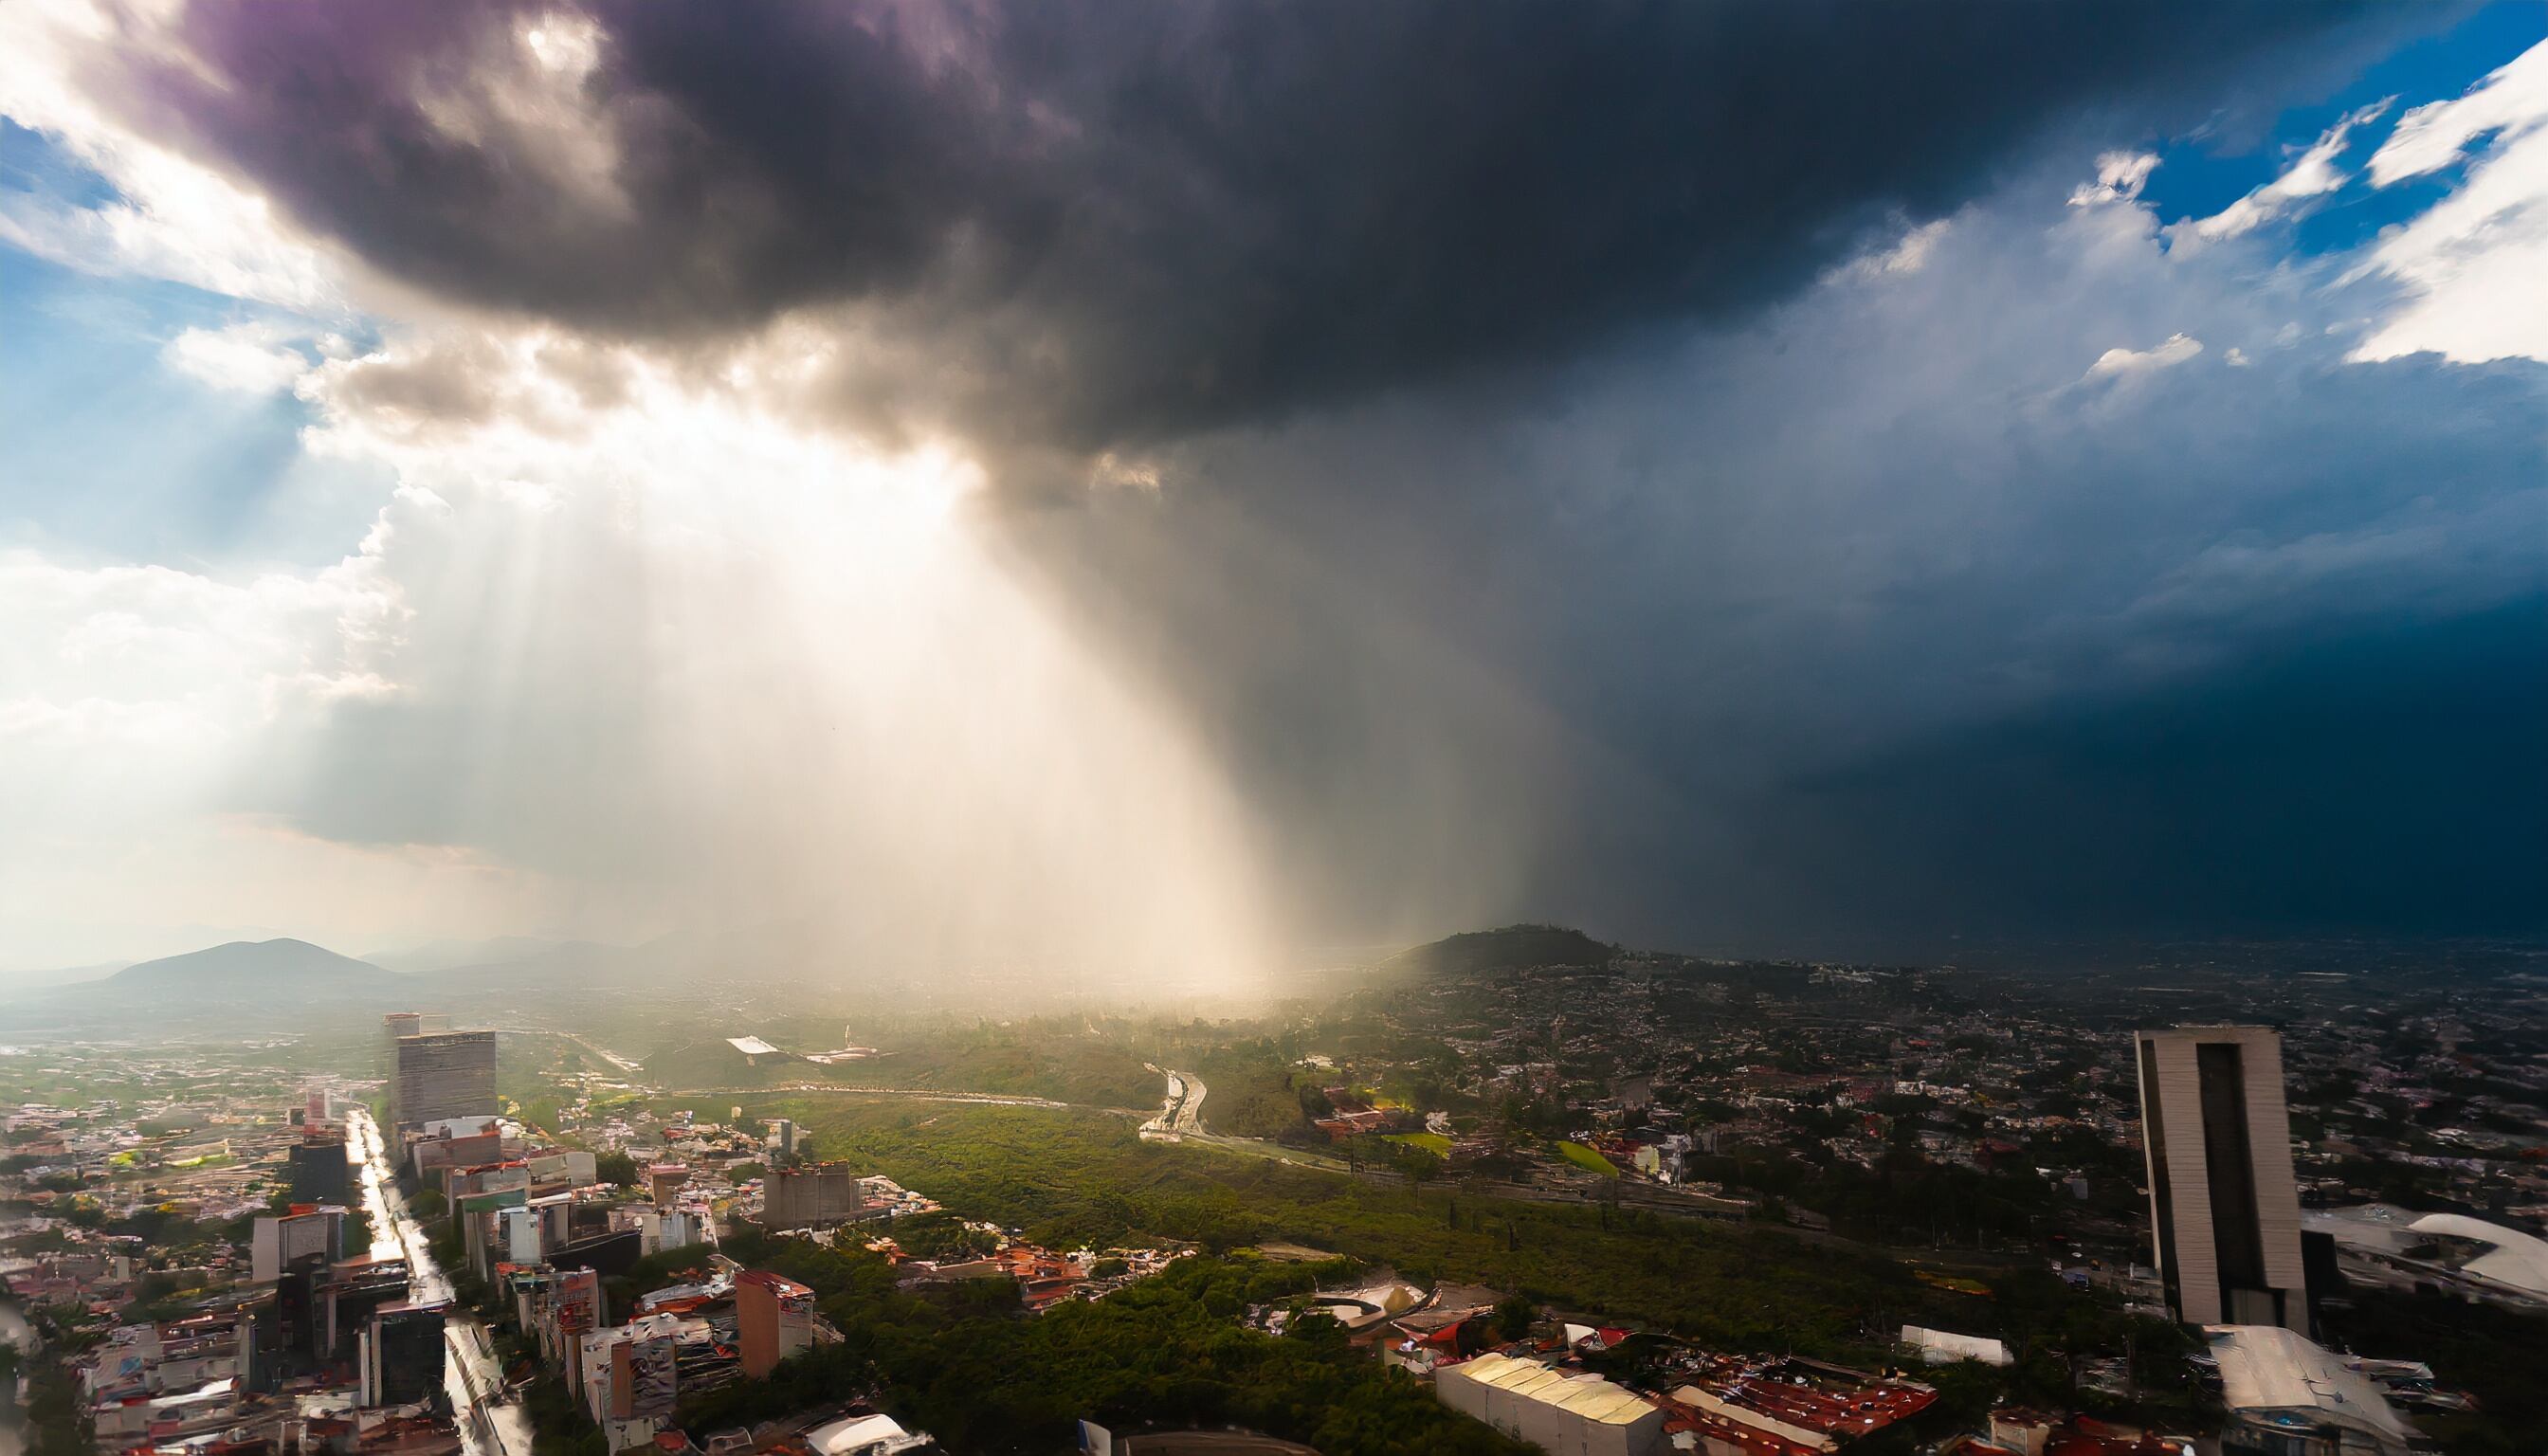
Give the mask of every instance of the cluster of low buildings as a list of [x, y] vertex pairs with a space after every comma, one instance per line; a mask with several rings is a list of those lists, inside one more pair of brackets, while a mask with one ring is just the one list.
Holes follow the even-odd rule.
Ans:
[[1190, 1250], [1149, 1248], [1055, 1251], [999, 1230], [993, 1250], [976, 1256], [936, 1260], [907, 1258], [889, 1237], [870, 1240], [866, 1246], [885, 1255], [896, 1267], [898, 1286], [905, 1288], [951, 1285], [975, 1280], [998, 1280], [1015, 1284], [1022, 1307], [1037, 1314], [1070, 1301], [1096, 1299], [1164, 1270], [1174, 1259], [1190, 1256]]
[[[192, 1084], [170, 1071], [166, 1091], [142, 1098], [101, 1097], [73, 1108], [31, 1102], [8, 1112], [4, 1122], [12, 1198], [46, 1218], [78, 1202], [111, 1220], [159, 1209], [208, 1225], [237, 1220], [267, 1206], [279, 1165], [288, 1159], [323, 1169], [323, 1156], [303, 1136], [330, 1128], [343, 1104], [339, 1082], [313, 1086], [304, 1102], [279, 1112], [274, 1092], [257, 1078], [213, 1076]], [[143, 1058], [126, 1077], [144, 1079], [160, 1066], [157, 1058]], [[342, 1195], [342, 1183], [320, 1190]]]
[[444, 1390], [444, 1312], [418, 1282], [404, 1255], [378, 1250], [365, 1238], [339, 1098], [322, 1086], [278, 1123], [292, 1130], [279, 1154], [253, 1165], [271, 1192], [246, 1219], [243, 1265], [235, 1248], [211, 1261], [188, 1285], [182, 1312], [159, 1316], [145, 1302], [151, 1272], [173, 1290], [180, 1270], [133, 1271], [148, 1254], [51, 1254], [11, 1284], [22, 1299], [57, 1306], [73, 1302], [109, 1323], [101, 1341], [77, 1361], [76, 1373], [97, 1447], [109, 1452], [325, 1453], [337, 1456], [444, 1456], [462, 1445]]
[[711, 1218], [701, 1205], [684, 1200], [685, 1188], [661, 1180], [633, 1189], [599, 1182], [596, 1157], [587, 1149], [547, 1146], [528, 1140], [521, 1126], [499, 1117], [443, 1119], [404, 1131], [405, 1176], [435, 1195], [459, 1233], [464, 1267], [484, 1281], [495, 1281], [504, 1265], [544, 1265], [621, 1273], [645, 1255], [706, 1240]]
[[[1310, 1313], [1337, 1320], [1350, 1341], [1430, 1384], [1440, 1402], [1548, 1452], [1587, 1456], [1643, 1456], [1670, 1451], [1706, 1450], [1716, 1456], [1821, 1456], [1925, 1410], [1938, 1399], [1934, 1388], [1912, 1380], [1785, 1356], [1731, 1357], [1639, 1331], [1543, 1315], [1522, 1331], [1506, 1327], [1508, 1302], [1496, 1290], [1452, 1283], [1424, 1289], [1384, 1272], [1353, 1288], [1324, 1291], [1307, 1298], [1300, 1311], [1271, 1307], [1250, 1311], [1251, 1322], [1273, 1331]], [[1636, 1345], [1635, 1377], [1615, 1378], [1592, 1368], [1594, 1361]]]
[[[774, 1122], [759, 1135], [685, 1116], [662, 1120], [632, 1103], [597, 1108], [589, 1100], [570, 1118], [610, 1151], [628, 1154], [638, 1171], [632, 1183], [602, 1183], [592, 1148], [540, 1145], [518, 1123], [493, 1114], [492, 1053], [421, 1026], [389, 1029], [403, 1067], [421, 1064], [422, 1079], [402, 1077], [393, 1130], [402, 1182], [438, 1196], [445, 1243], [458, 1245], [461, 1267], [490, 1289], [519, 1337], [518, 1366], [503, 1374], [504, 1392], [471, 1394], [493, 1403], [544, 1370], [593, 1421], [611, 1451], [643, 1448], [673, 1456], [890, 1456], [934, 1448], [874, 1411], [847, 1411], [720, 1434], [704, 1449], [672, 1423], [680, 1406], [737, 1382], [766, 1378], [782, 1360], [841, 1337], [816, 1310], [813, 1290], [768, 1270], [748, 1269], [714, 1250], [720, 1215], [821, 1235], [910, 1207], [912, 1198], [886, 1180], [862, 1177], [843, 1164], [804, 1161], [805, 1144], [792, 1123]], [[708, 1245], [689, 1281], [643, 1293], [629, 1309], [613, 1310], [603, 1281], [631, 1272], [647, 1255]], [[767, 1172], [738, 1184], [726, 1172], [767, 1161]]]
[[[724, 1125], [628, 1106], [583, 1109], [580, 1126], [633, 1160], [634, 1185], [600, 1184], [592, 1151], [531, 1145], [522, 1127], [502, 1118], [441, 1118], [404, 1123], [397, 1132], [407, 1180], [439, 1194], [466, 1268], [493, 1288], [520, 1336], [521, 1356], [560, 1382], [615, 1451], [645, 1447], [676, 1454], [691, 1446], [672, 1417], [684, 1404], [736, 1382], [764, 1378], [789, 1356], [839, 1339], [808, 1288], [768, 1270], [749, 1269], [711, 1248], [688, 1281], [639, 1295], [632, 1308], [612, 1310], [603, 1283], [651, 1253], [716, 1242], [719, 1218], [831, 1244], [854, 1239], [888, 1256], [907, 1286], [996, 1278], [1013, 1283], [1028, 1311], [1102, 1294], [1164, 1268], [1175, 1252], [1150, 1249], [1052, 1251], [993, 1229], [981, 1254], [939, 1260], [906, 1257], [889, 1235], [892, 1219], [941, 1211], [934, 1201], [842, 1162], [813, 1160], [803, 1132], [782, 1118], [747, 1129], [739, 1111]], [[846, 1410], [710, 1435], [703, 1450], [722, 1456], [864, 1456], [929, 1449], [928, 1441], [870, 1410]]]
[[[2548, 1243], [2521, 1230], [2455, 1214], [2411, 1215], [2379, 1206], [2302, 1217], [2279, 1033], [2260, 1027], [2203, 1026], [2140, 1032], [2133, 1045], [2154, 1263], [2150, 1292], [2172, 1318], [2203, 1329], [2212, 1384], [2226, 1415], [2216, 1446], [2228, 1456], [2405, 1456], [2430, 1446], [2407, 1411], [2466, 1409], [2467, 1398], [2437, 1387], [2421, 1363], [2350, 1357], [2317, 1342], [2321, 1303], [2346, 1288], [2344, 1270], [2548, 1314]], [[1928, 1408], [1936, 1393], [1921, 1383], [1795, 1359], [1745, 1359], [1678, 1349], [1662, 1367], [1679, 1375], [1634, 1390], [1582, 1367], [1578, 1355], [1616, 1346], [1620, 1331], [1566, 1326], [1562, 1336], [1474, 1351], [1460, 1337], [1484, 1306], [1424, 1314], [1436, 1299], [1396, 1311], [1356, 1295], [1335, 1308], [1349, 1322], [1358, 1307], [1395, 1331], [1401, 1362], [1429, 1376], [1440, 1399], [1549, 1452], [1643, 1453], [1703, 1448], [1717, 1456], [1821, 1456]], [[2118, 1426], [2066, 1413], [2006, 1407], [1949, 1444], [1965, 1456], [2183, 1456], [2195, 1438]], [[1901, 1349], [1922, 1363], [2011, 1363], [2000, 1341], [1906, 1325]]]
[[1338, 1085], [1323, 1088], [1321, 1093], [1329, 1109], [1328, 1116], [1315, 1120], [1314, 1126], [1332, 1139], [1375, 1134], [1414, 1133], [1425, 1131], [1425, 1120], [1420, 1112], [1409, 1108], [1376, 1106], [1353, 1088]]
[[[278, 1109], [269, 1078], [238, 1074], [140, 1098], [102, 1098], [76, 1108], [25, 1105], [10, 1116], [9, 1195], [34, 1211], [12, 1228], [22, 1250], [5, 1272], [19, 1301], [103, 1329], [73, 1368], [99, 1449], [110, 1451], [438, 1456], [463, 1449], [463, 1427], [503, 1398], [480, 1329], [453, 1302], [452, 1275], [528, 1285], [581, 1275], [586, 1287], [649, 1253], [713, 1237], [707, 1207], [684, 1188], [602, 1186], [592, 1150], [551, 1144], [497, 1112], [495, 1033], [452, 1030], [421, 1014], [395, 1014], [384, 1025], [380, 1158], [410, 1195], [365, 1186], [363, 1083], [323, 1078]], [[459, 1250], [447, 1269], [397, 1227], [411, 1204], [447, 1221]], [[149, 1084], [156, 1073], [143, 1055], [120, 1063], [103, 1050], [90, 1063], [120, 1082]], [[480, 1351], [472, 1378], [462, 1379], [461, 1345]]]
[[1520, 1163], [1527, 1182], [1562, 1185], [1572, 1177], [1564, 1163], [1533, 1157], [1535, 1144], [1556, 1135], [1592, 1146], [1629, 1175], [1689, 1186], [1725, 1178], [1728, 1159], [1838, 1174], [1875, 1168], [1908, 1147], [1930, 1164], [2042, 1180], [2046, 1192], [2074, 1205], [2057, 1223], [2084, 1258], [2127, 1263], [2141, 1246], [2139, 1093], [2129, 1041], [2113, 1029], [2219, 1008], [2221, 1019], [2276, 1024], [2283, 1032], [2295, 1140], [2295, 1174], [2306, 1206], [2339, 1207], [2402, 1197], [2534, 1231], [2548, 1221], [2548, 1056], [2534, 1033], [2548, 1009], [2538, 978], [2430, 963], [2393, 963], [2359, 948], [2330, 948], [2321, 966], [2294, 968], [2288, 949], [2226, 947], [2048, 974], [2022, 969], [1744, 962], [1620, 953], [1600, 962], [1441, 974], [1357, 1012], [1377, 1011], [1400, 1054], [1321, 1055], [1298, 1074], [1379, 1088], [1434, 1087], [1463, 1113], [1454, 1165]]
[[[1494, 1352], [1436, 1370], [1433, 1380], [1443, 1402], [1545, 1450], [1638, 1456], [1674, 1450], [1709, 1452], [1711, 1456], [1824, 1456], [1927, 1410], [1938, 1399], [1936, 1389], [1916, 1382], [1793, 1357], [1741, 1358], [1686, 1351], [1664, 1367], [1669, 1373], [1653, 1391], [1641, 1391], [1577, 1368], [1566, 1356]], [[1598, 1333], [1584, 1342], [1597, 1347]]]
[[795, 1418], [711, 1433], [702, 1445], [674, 1423], [675, 1412], [685, 1403], [741, 1381], [767, 1379], [782, 1361], [841, 1338], [819, 1312], [813, 1289], [771, 1271], [747, 1268], [722, 1254], [710, 1253], [684, 1281], [644, 1293], [615, 1320], [598, 1270], [547, 1262], [500, 1264], [500, 1292], [525, 1357], [557, 1380], [598, 1428], [609, 1450], [643, 1449], [673, 1456], [913, 1456], [936, 1449], [927, 1436], [907, 1431], [889, 1417], [864, 1409], [804, 1412]]
[[[1928, 1410], [1939, 1393], [1916, 1380], [1781, 1355], [1737, 1356], [1710, 1352], [1670, 1337], [1536, 1310], [1527, 1329], [1509, 1328], [1512, 1302], [1496, 1289], [1455, 1283], [1420, 1286], [1384, 1269], [1347, 1288], [1322, 1290], [1295, 1303], [1251, 1308], [1245, 1320], [1255, 1327], [1280, 1334], [1296, 1320], [1319, 1315], [1341, 1324], [1348, 1342], [1431, 1385], [1440, 1402], [1550, 1453], [1585, 1456], [1642, 1456], [1671, 1451], [1706, 1450], [1716, 1456], [1823, 1456]], [[1632, 1376], [1604, 1374], [1594, 1364], [1635, 1370]]]
[[[639, 1447], [726, 1456], [886, 1456], [935, 1449], [928, 1439], [871, 1410], [814, 1411], [763, 1427], [709, 1433], [701, 1446], [672, 1422], [682, 1404], [736, 1382], [764, 1378], [791, 1356], [841, 1338], [817, 1309], [814, 1290], [771, 1271], [746, 1268], [720, 1253], [710, 1253], [690, 1280], [641, 1294], [623, 1319], [613, 1320], [596, 1267], [564, 1267], [554, 1258], [499, 1263], [494, 1271], [528, 1354], [558, 1378], [598, 1426], [612, 1451]], [[796, 1232], [830, 1245], [851, 1237], [889, 1258], [906, 1288], [988, 1279], [1012, 1282], [1025, 1309], [1037, 1313], [1068, 1300], [1094, 1298], [1159, 1271], [1186, 1252], [1141, 1248], [1056, 1252], [986, 1226], [976, 1226], [995, 1245], [979, 1255], [934, 1260], [908, 1257], [892, 1240], [885, 1222], [900, 1202], [833, 1164], [772, 1169], [773, 1232]]]
[[740, 1380], [765, 1378], [782, 1360], [840, 1336], [815, 1311], [812, 1290], [768, 1271], [750, 1270], [714, 1255], [699, 1280], [643, 1295], [625, 1320], [610, 1322], [598, 1274], [589, 1268], [562, 1269], [546, 1265], [505, 1267], [504, 1290], [525, 1344], [590, 1413], [614, 1451], [656, 1443], [680, 1404]]

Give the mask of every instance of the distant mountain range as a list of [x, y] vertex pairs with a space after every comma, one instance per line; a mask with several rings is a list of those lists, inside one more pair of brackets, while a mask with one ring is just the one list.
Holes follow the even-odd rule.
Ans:
[[183, 998], [246, 993], [296, 995], [394, 992], [407, 983], [395, 973], [371, 962], [349, 957], [309, 943], [288, 938], [257, 942], [235, 942], [130, 965], [96, 983], [75, 989], [88, 994], [146, 994]]
[[[463, 1003], [485, 1007], [570, 1007], [610, 995], [690, 992], [704, 985], [793, 984], [860, 962], [799, 926], [774, 925], [718, 934], [675, 934], [633, 947], [525, 937], [438, 942], [359, 959], [296, 938], [235, 941], [71, 980], [66, 972], [22, 982], [0, 1007], [0, 1022], [12, 1031], [103, 1028], [182, 1021], [209, 1031], [282, 1025], [318, 1015], [339, 1025], [379, 1012]], [[1385, 978], [1544, 965], [1602, 965], [1616, 949], [1569, 928], [1523, 925], [1458, 935], [1400, 953], [1374, 970]]]
[[[820, 958], [794, 927], [776, 927], [738, 936], [669, 936], [635, 947], [516, 936], [475, 941], [447, 940], [354, 957], [294, 938], [232, 942], [115, 968], [102, 966], [43, 975], [21, 998], [128, 998], [138, 995], [181, 1001], [262, 994], [327, 1001], [379, 1000], [386, 1005], [421, 993], [535, 986], [592, 989], [677, 984], [702, 974], [745, 979]], [[1602, 965], [1616, 949], [1573, 929], [1543, 925], [1518, 925], [1457, 935], [1404, 951], [1386, 962], [1389, 970], [1420, 972], [1464, 971], [1550, 964]]]
[[779, 972], [803, 962], [770, 936], [667, 938], [636, 947], [526, 937], [437, 942], [359, 958], [294, 938], [234, 942], [124, 966], [25, 976], [7, 1000], [8, 1020], [57, 1024], [108, 1017], [146, 1022], [162, 1011], [223, 1023], [268, 1015], [281, 1006], [335, 1013], [394, 1010], [472, 995], [588, 995], [618, 990], [682, 989], [708, 975], [725, 980]]
[[0, 994], [13, 995], [55, 986], [102, 981], [134, 963], [128, 960], [115, 960], [76, 966], [32, 969], [10, 972], [0, 979], [0, 986], [7, 987]]
[[511, 938], [492, 942], [444, 943], [397, 955], [398, 968], [344, 955], [296, 938], [238, 941], [136, 963], [77, 982], [57, 975], [26, 983], [0, 1007], [0, 1020], [15, 1030], [141, 1026], [182, 1020], [209, 1030], [306, 1024], [306, 1013], [337, 1023], [386, 1011], [433, 1007], [488, 992], [577, 995], [646, 980], [671, 984], [675, 970], [636, 951], [591, 944]]

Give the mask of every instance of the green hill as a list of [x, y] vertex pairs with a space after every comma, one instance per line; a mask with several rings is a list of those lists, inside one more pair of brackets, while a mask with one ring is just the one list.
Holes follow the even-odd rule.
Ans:
[[1462, 933], [1401, 953], [1387, 963], [1389, 968], [1420, 973], [1462, 973], [1548, 965], [1606, 966], [1616, 949], [1574, 929], [1547, 925], [1523, 924], [1486, 931]]
[[258, 943], [238, 942], [130, 965], [100, 983], [113, 993], [183, 994], [259, 994], [285, 996], [355, 991], [390, 992], [404, 984], [382, 968], [295, 939], [276, 939]]

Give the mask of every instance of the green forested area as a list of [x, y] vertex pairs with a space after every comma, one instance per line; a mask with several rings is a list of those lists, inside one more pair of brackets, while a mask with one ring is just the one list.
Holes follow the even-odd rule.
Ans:
[[896, 1041], [875, 1060], [841, 1063], [832, 1068], [832, 1079], [846, 1084], [935, 1089], [1038, 1097], [1092, 1107], [1154, 1108], [1164, 1095], [1164, 1078], [1147, 1068], [1123, 1036], [1091, 1032], [1075, 1018], [1029, 1019], [1011, 1024], [941, 1028]]
[[[1089, 1106], [1134, 1109], [1157, 1106], [1164, 1093], [1164, 1078], [1144, 1066], [1145, 1057], [1133, 1048], [1138, 1036], [1132, 1028], [1112, 1022], [1096, 1029], [1076, 1018], [1033, 1018], [1004, 1024], [893, 1024], [872, 1030], [878, 1052], [872, 1058], [818, 1064], [793, 1057], [764, 1060], [756, 1067], [724, 1041], [752, 1029], [740, 1026], [693, 1030], [654, 1047], [644, 1058], [647, 1074], [656, 1084], [677, 1089], [773, 1086], [783, 1083], [831, 1082], [846, 1087], [887, 1087], [1032, 1097]], [[792, 1041], [783, 1044], [800, 1052], [829, 1048]]]
[[966, 1291], [926, 1298], [896, 1291], [889, 1266], [872, 1254], [827, 1250], [805, 1241], [765, 1244], [747, 1238], [727, 1251], [810, 1285], [846, 1341], [789, 1360], [769, 1381], [730, 1387], [683, 1408], [682, 1421], [695, 1433], [790, 1412], [824, 1402], [864, 1396], [961, 1453], [1069, 1449], [1075, 1420], [1089, 1417], [1118, 1430], [1239, 1425], [1314, 1444], [1328, 1456], [1388, 1456], [1412, 1450], [1472, 1456], [1519, 1456], [1528, 1449], [1439, 1406], [1421, 1386], [1346, 1345], [1341, 1328], [1324, 1319], [1306, 1320], [1280, 1339], [1244, 1328], [1236, 1320], [1248, 1306], [1306, 1293], [1321, 1268], [1200, 1256], [1099, 1302], [1066, 1304], [1037, 1319], [987, 1308]]
[[1396, 1266], [1411, 1275], [1483, 1283], [1559, 1305], [1644, 1320], [1732, 1349], [1786, 1348], [1848, 1356], [1940, 1298], [1893, 1259], [1846, 1245], [1811, 1245], [1783, 1232], [1579, 1206], [1473, 1198], [1437, 1185], [1420, 1191], [1204, 1147], [1142, 1142], [1127, 1119], [1033, 1109], [878, 1103], [805, 1097], [767, 1104], [756, 1114], [793, 1117], [812, 1130], [827, 1153], [875, 1169], [971, 1217], [995, 1220], [1046, 1244], [1100, 1246], [1150, 1238], [1190, 1241], [1215, 1252], [1270, 1240], [1295, 1241]]

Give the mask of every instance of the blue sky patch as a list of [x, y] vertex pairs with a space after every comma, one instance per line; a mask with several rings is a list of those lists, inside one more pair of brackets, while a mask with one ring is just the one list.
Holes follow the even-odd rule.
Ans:
[[[2344, 88], [2323, 100], [2283, 112], [2263, 146], [2223, 151], [2213, 136], [2188, 136], [2156, 147], [2161, 161], [2141, 193], [2163, 223], [2210, 217], [2284, 173], [2300, 155], [2351, 112], [2394, 98], [2384, 114], [2354, 129], [2338, 162], [2355, 174], [2389, 136], [2403, 113], [2416, 106], [2461, 96], [2480, 79], [2548, 38], [2548, 9], [2532, 0], [2498, 0], [2447, 31], [2414, 42], [2384, 57]], [[2457, 187], [2464, 176], [2465, 163], [2378, 189], [2353, 176], [2342, 188], [2300, 209], [2292, 233], [2292, 250], [2305, 257], [2358, 248], [2386, 228], [2415, 216]]]

